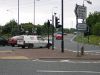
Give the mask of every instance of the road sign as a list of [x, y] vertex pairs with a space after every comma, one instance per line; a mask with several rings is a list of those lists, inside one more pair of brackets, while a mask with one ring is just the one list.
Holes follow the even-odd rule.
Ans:
[[86, 23], [78, 23], [78, 25], [76, 27], [78, 31], [86, 31], [87, 27]]
[[87, 10], [86, 6], [78, 5], [76, 3], [75, 11], [76, 17], [79, 19], [86, 19]]

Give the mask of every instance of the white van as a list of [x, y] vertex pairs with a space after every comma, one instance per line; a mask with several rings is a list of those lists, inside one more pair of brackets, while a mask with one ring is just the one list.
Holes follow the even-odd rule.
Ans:
[[43, 38], [39, 36], [33, 35], [20, 35], [20, 38], [18, 38], [17, 43], [18, 46], [23, 48], [28, 47], [28, 48], [39, 47], [47, 47], [52, 45], [51, 41], [48, 45], [48, 40], [46, 40]]

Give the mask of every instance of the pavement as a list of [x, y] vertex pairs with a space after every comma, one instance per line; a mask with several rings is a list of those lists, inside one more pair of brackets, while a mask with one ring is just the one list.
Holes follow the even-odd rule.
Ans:
[[55, 48], [55, 50], [44, 48], [39, 48], [35, 49], [37, 48], [33, 49], [24, 49], [18, 48], [20, 49], [6, 50], [8, 51], [1, 50], [0, 53], [0, 59], [68, 59], [83, 60], [100, 60], [100, 54], [98, 53], [99, 54], [95, 53], [89, 53], [85, 52], [84, 55], [80, 55], [82, 54], [80, 52], [78, 56], [76, 52], [68, 51], [70, 50], [65, 50], [63, 54], [61, 51], [62, 50], [56, 50]]

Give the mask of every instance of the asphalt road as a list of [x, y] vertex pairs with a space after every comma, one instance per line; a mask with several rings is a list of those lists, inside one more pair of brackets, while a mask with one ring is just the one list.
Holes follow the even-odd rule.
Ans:
[[90, 62], [86, 61], [87, 62], [83, 61], [85, 62], [81, 61], [69, 61], [68, 63], [67, 59], [65, 62], [64, 60], [60, 61], [51, 61], [35, 60], [0, 60], [0, 75], [100, 75], [100, 62], [92, 62], [94, 61]]
[[0, 46], [0, 50], [7, 50], [5, 51], [9, 50], [13, 50], [14, 48], [14, 50], [18, 49], [18, 47], [6, 46]]
[[[80, 49], [83, 44], [78, 43], [74, 41], [73, 42], [73, 38], [76, 36], [72, 34], [67, 34], [69, 35], [65, 35], [64, 38], [64, 50], [66, 50], [77, 51], [79, 49], [80, 51]], [[95, 52], [100, 53], [100, 46], [91, 45], [85, 44], [84, 45], [84, 50], [88, 52]], [[6, 46], [2, 47], [4, 46], [0, 46], [0, 50], [11, 50], [15, 49], [15, 50], [19, 48], [17, 47]], [[55, 45], [55, 49], [61, 50], [61, 40], [56, 40], [56, 38], [54, 43]]]
[[[76, 36], [72, 34], [67, 34], [69, 35], [65, 35], [64, 38], [64, 48], [65, 50], [69, 50], [76, 51], [81, 48], [82, 45], [85, 46], [84, 47], [84, 50], [88, 52], [100, 52], [100, 46], [91, 45], [85, 44], [84, 45], [83, 44], [79, 43], [78, 43], [74, 41], [73, 42], [73, 38]], [[56, 49], [61, 49], [61, 40], [55, 40], [55, 45]]]

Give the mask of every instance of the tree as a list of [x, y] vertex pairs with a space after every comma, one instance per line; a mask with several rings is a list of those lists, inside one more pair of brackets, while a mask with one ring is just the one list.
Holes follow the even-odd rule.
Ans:
[[[42, 29], [41, 27], [42, 31], [42, 35], [47, 35], [48, 31], [48, 26], [46, 21], [43, 26], [42, 24]], [[49, 30], [50, 35], [51, 34], [53, 29], [53, 27], [50, 23]]]
[[87, 17], [86, 22], [89, 28], [89, 34], [93, 34], [93, 31], [92, 31], [94, 27], [96, 24], [96, 23], [100, 22], [100, 12], [93, 12], [95, 13], [90, 13], [88, 19]]
[[37, 25], [37, 32], [36, 30], [37, 34], [38, 35], [42, 35], [43, 31], [41, 30], [43, 30], [41, 25]]
[[15, 20], [11, 20], [11, 21], [5, 24], [2, 29], [2, 33], [5, 34], [14, 34], [15, 31], [16, 33], [17, 28], [17, 24]]
[[93, 28], [92, 31], [94, 35], [96, 35], [100, 36], [100, 22], [98, 23], [96, 23]]
[[77, 29], [71, 28], [70, 29], [70, 33], [74, 33], [76, 30]]
[[20, 28], [20, 34], [25, 34], [26, 31], [30, 32], [29, 33], [29, 34], [33, 34], [32, 33], [35, 29], [35, 25], [33, 25], [33, 24], [29, 22], [30, 23], [24, 23], [20, 24], [19, 30]]

